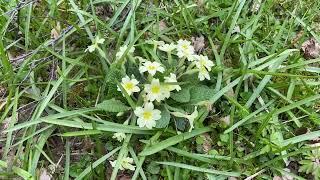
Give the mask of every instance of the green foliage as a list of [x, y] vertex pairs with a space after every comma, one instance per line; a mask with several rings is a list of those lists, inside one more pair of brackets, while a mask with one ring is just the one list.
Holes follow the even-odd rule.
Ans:
[[175, 92], [171, 93], [171, 98], [176, 101], [182, 103], [184, 103], [189, 102], [191, 97], [190, 92], [191, 86], [182, 86], [182, 90], [178, 91], [180, 92]]
[[298, 162], [301, 164], [301, 165], [299, 169], [299, 172], [304, 172], [307, 174], [312, 174], [315, 178], [317, 180], [320, 178], [320, 150], [318, 149], [316, 149], [305, 153], [304, 155], [304, 159]]
[[[313, 48], [311, 44], [308, 51], [300, 50], [304, 43], [314, 38], [314, 49], [318, 48], [320, 28], [319, 17], [320, 1], [312, 0], [261, 1], [203, 0], [146, 1], [136, 0], [66, 0], [31, 1], [1, 0], [0, 8], [0, 179], [40, 179], [41, 169], [45, 168], [53, 179], [98, 179], [104, 177], [113, 180], [121, 178], [142, 179], [227, 179], [231, 176], [241, 179], [252, 177], [259, 179], [275, 179], [280, 176], [284, 179], [319, 179], [320, 173], [318, 144], [319, 139], [320, 59], [307, 56]], [[160, 111], [161, 118], [157, 120], [154, 129], [138, 127], [138, 118], [134, 112], [136, 107], [143, 107], [146, 102], [145, 85], [157, 77], [162, 85], [170, 73], [174, 73], [181, 91], [171, 90], [169, 98], [153, 102], [154, 108]], [[169, 55], [153, 45], [155, 41], [163, 41], [168, 44], [177, 42], [180, 38], [191, 41], [197, 55], [206, 55], [215, 64], [209, 73], [210, 78], [200, 82], [196, 61], [181, 60], [175, 50]], [[141, 65], [140, 58], [159, 63], [166, 69], [163, 73], [157, 72], [154, 76], [138, 71]], [[137, 80], [140, 91], [127, 95], [117, 87], [126, 75]], [[121, 163], [111, 166], [110, 162], [120, 161], [127, 157], [132, 159], [135, 170], [121, 170]], [[197, 107], [198, 115], [190, 125], [190, 117]], [[128, 47], [120, 58], [116, 55], [124, 45]], [[91, 52], [85, 50], [92, 44], [96, 48]], [[120, 134], [124, 139], [120, 142], [114, 136]], [[96, 43], [96, 36], [105, 40]], [[181, 117], [174, 116], [173, 112], [179, 112]], [[134, 53], [128, 52], [135, 47]]]
[[129, 110], [131, 108], [127, 106], [120, 101], [118, 100], [112, 99], [108, 99], [110, 100], [106, 100], [96, 106], [98, 108], [107, 112], [124, 112]]
[[166, 109], [163, 105], [161, 108], [158, 109], [161, 111], [161, 118], [158, 120], [157, 121], [156, 128], [165, 128], [169, 125], [170, 119], [171, 118], [170, 113], [167, 108]]
[[197, 85], [199, 86], [195, 86], [191, 87], [190, 92], [190, 103], [195, 104], [196, 104], [203, 101], [207, 101], [217, 92], [214, 89], [207, 86], [201, 85]]

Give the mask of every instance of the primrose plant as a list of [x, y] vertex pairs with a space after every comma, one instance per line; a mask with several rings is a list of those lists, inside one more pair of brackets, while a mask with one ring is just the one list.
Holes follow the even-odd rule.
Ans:
[[[167, 109], [173, 110], [169, 114], [179, 118], [186, 118], [189, 122], [189, 131], [191, 131], [194, 126], [194, 119], [196, 119], [198, 115], [197, 107], [195, 105], [193, 112], [189, 114], [183, 111], [167, 106], [165, 101], [170, 99], [172, 93], [176, 93], [184, 90], [182, 84], [189, 83], [178, 81], [185, 75], [194, 76], [194, 78], [204, 82], [205, 79], [210, 80], [210, 76], [209, 73], [214, 65], [214, 64], [206, 55], [197, 55], [190, 41], [184, 40], [180, 40], [176, 43], [167, 44], [162, 41], [148, 41], [148, 44], [152, 44], [154, 46], [151, 51], [152, 57], [147, 59], [139, 56], [134, 56], [135, 48], [131, 47], [128, 51], [128, 46], [125, 45], [120, 48], [116, 55], [116, 60], [127, 59], [138, 66], [139, 74], [139, 78], [136, 78], [134, 74], [130, 74], [127, 72], [121, 79], [117, 86], [117, 90], [122, 92], [124, 96], [137, 97], [136, 101], [137, 105], [133, 111], [137, 118], [137, 125], [142, 128], [146, 128], [151, 129], [157, 126], [157, 122], [162, 118], [163, 114], [157, 107], [165, 105]], [[126, 63], [122, 63], [122, 66], [126, 66]], [[163, 56], [160, 59], [158, 54]]]

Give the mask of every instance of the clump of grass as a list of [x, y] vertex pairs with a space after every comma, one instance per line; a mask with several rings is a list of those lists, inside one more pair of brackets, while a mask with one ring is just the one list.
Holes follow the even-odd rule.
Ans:
[[[225, 179], [229, 177], [270, 179], [274, 178], [319, 179], [318, 157], [320, 89], [319, 76], [319, 58], [307, 56], [299, 49], [302, 43], [311, 39], [320, 44], [317, 26], [320, 5], [318, 1], [215, 1], [164, 1], [147, 2], [139, 0], [109, 1], [104, 0], [52, 1], [5, 1], [0, 3], [0, 60], [0, 177], [6, 179], [18, 177], [25, 179], [35, 179], [46, 176], [55, 179], [117, 179], [121, 177], [135, 179]], [[182, 39], [191, 42], [182, 47]], [[158, 87], [158, 94], [152, 91], [152, 87]], [[170, 43], [173, 49], [168, 50]], [[149, 64], [155, 67], [148, 69]]]

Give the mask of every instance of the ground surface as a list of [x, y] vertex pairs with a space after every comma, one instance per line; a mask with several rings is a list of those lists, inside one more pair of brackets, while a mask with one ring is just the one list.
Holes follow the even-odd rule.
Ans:
[[[128, 0], [31, 0], [20, 1], [1, 0], [0, 5], [0, 157], [0, 179], [22, 178], [27, 179], [217, 179], [320, 179], [320, 128], [320, 65], [320, 0], [269, 0], [265, 1], [199, 0], [150, 1]], [[160, 102], [154, 102], [155, 108], [161, 109], [161, 117], [152, 129], [137, 127], [135, 108], [143, 105], [144, 95], [136, 93], [130, 95], [117, 90], [123, 77], [132, 74], [141, 82], [147, 83], [153, 77], [138, 72], [140, 56], [147, 60], [161, 62], [166, 69], [161, 75], [158, 71], [155, 77], [162, 79], [171, 72], [176, 73], [181, 91], [171, 91], [170, 97]], [[209, 73], [210, 79], [199, 81], [198, 70], [192, 70], [196, 65], [159, 51], [154, 45], [160, 41], [176, 43], [180, 38], [191, 42], [196, 54], [206, 55], [214, 64]], [[121, 163], [112, 166], [109, 162], [121, 161], [126, 157], [132, 158], [133, 170]], [[112, 136], [118, 132], [125, 133], [125, 139], [120, 142]], [[87, 48], [97, 42], [97, 36], [105, 41], [95, 44], [91, 53]], [[124, 45], [128, 46], [122, 56], [116, 55]], [[197, 116], [190, 120], [196, 107]], [[130, 51], [131, 46], [135, 48], [134, 52]]]

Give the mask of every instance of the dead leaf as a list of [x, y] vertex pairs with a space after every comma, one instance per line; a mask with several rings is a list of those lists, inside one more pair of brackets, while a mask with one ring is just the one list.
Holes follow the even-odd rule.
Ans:
[[107, 5], [99, 5], [95, 7], [95, 11], [97, 16], [98, 16], [104, 20], [106, 20], [110, 19], [110, 18], [113, 14], [114, 12], [112, 11], [114, 11], [112, 7], [113, 6]]
[[275, 176], [274, 175], [273, 180], [281, 180], [283, 179], [279, 176]]
[[212, 142], [213, 142], [209, 134], [207, 133], [200, 135], [203, 137], [204, 141], [202, 145], [203, 149], [204, 152], [207, 153], [212, 149]]
[[6, 100], [4, 100], [0, 99], [0, 112], [2, 109], [6, 104]]
[[320, 33], [320, 22], [316, 23], [314, 23], [313, 28], [316, 33]]
[[304, 54], [304, 57], [308, 59], [312, 59], [320, 57], [320, 44], [315, 40], [317, 39], [311, 38], [310, 39], [306, 41], [302, 44], [301, 49]]
[[204, 7], [205, 3], [205, 1], [203, 0], [196, 0], [196, 2], [197, 6], [201, 8], [202, 7]]
[[131, 180], [132, 179], [129, 175], [123, 174], [124, 175], [119, 175], [118, 179], [121, 180]]
[[54, 40], [59, 38], [61, 31], [60, 21], [59, 23], [58, 21], [56, 27], [54, 27], [51, 31], [51, 38], [54, 39]]
[[204, 37], [202, 36], [198, 37], [193, 37], [191, 38], [194, 48], [197, 53], [202, 52], [205, 47]]
[[251, 12], [255, 13], [259, 11], [261, 4], [262, 0], [256, 0], [255, 2], [254, 0], [251, 8]]
[[166, 28], [167, 30], [167, 26], [165, 21], [163, 20], [162, 19], [159, 23], [159, 28], [160, 32], [165, 30]]
[[220, 118], [220, 121], [226, 125], [228, 126], [230, 123], [230, 115]]
[[228, 180], [237, 180], [237, 178], [235, 177], [228, 177]]
[[50, 173], [48, 173], [46, 169], [42, 168], [40, 174], [39, 180], [51, 180], [52, 176]]
[[11, 122], [11, 117], [6, 118], [1, 124], [0, 129], [0, 137], [6, 136], [4, 135], [7, 133], [3, 132], [9, 128], [10, 120]]
[[303, 36], [304, 35], [304, 31], [299, 31], [291, 41], [291, 45], [293, 45], [295, 47], [299, 46], [297, 45], [299, 41]]

